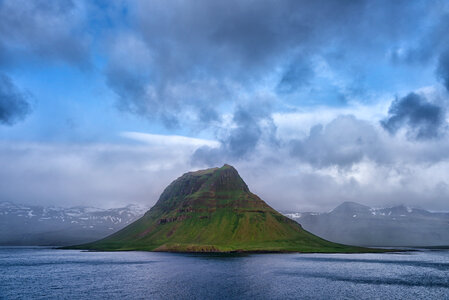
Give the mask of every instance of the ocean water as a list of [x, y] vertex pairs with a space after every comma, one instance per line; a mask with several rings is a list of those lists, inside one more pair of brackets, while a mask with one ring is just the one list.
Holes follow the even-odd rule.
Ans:
[[434, 251], [387, 254], [274, 254], [232, 255], [228, 256], [137, 252], [86, 252], [71, 250], [58, 250], [47, 248], [0, 247], [0, 299], [7, 299], [273, 299], [449, 299], [449, 251]]

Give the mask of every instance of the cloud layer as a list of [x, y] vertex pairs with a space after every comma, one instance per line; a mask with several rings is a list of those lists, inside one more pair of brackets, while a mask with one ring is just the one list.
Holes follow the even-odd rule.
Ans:
[[251, 1], [229, 1], [222, 3], [215, 1], [200, 1], [195, 3], [175, 2], [169, 5], [160, 1], [137, 1], [129, 6], [130, 26], [110, 42], [111, 59], [106, 74], [109, 86], [118, 94], [120, 107], [153, 120], [163, 121], [167, 126], [179, 126], [193, 121], [209, 123], [219, 119], [218, 107], [224, 103], [233, 103], [238, 106], [244, 94], [252, 94], [263, 86], [280, 95], [289, 95], [313, 84], [319, 84], [318, 88], [328, 85], [339, 93], [341, 98], [350, 97], [357, 93], [357, 89], [351, 82], [347, 88], [336, 82], [314, 82], [316, 58], [323, 59], [327, 65], [345, 72], [344, 62], [351, 64], [353, 76], [365, 76], [357, 73], [366, 72], [364, 63], [347, 57], [353, 54], [360, 58], [360, 52], [365, 52], [367, 58], [382, 60], [391, 44], [399, 38], [407, 38], [416, 32], [408, 23], [400, 21], [403, 15], [413, 18], [421, 13], [419, 5], [404, 5], [400, 2], [381, 1], [374, 4], [368, 1], [349, 2], [333, 1], [264, 1], [255, 6]]
[[[304, 0], [220, 1], [201, 0], [193, 2], [152, 0], [148, 1], [26, 1], [0, 0], [0, 126], [0, 153], [0, 198], [28, 202], [80, 204], [95, 202], [102, 206], [132, 202], [154, 202], [163, 187], [185, 171], [231, 163], [239, 169], [252, 188], [276, 208], [329, 209], [346, 199], [374, 206], [395, 202], [448, 210], [447, 165], [449, 151], [447, 113], [449, 98], [449, 6], [443, 1], [308, 1]], [[72, 139], [70, 129], [84, 123], [78, 131], [82, 138]], [[55, 126], [54, 116], [72, 126]], [[47, 127], [59, 132], [49, 138]], [[37, 118], [26, 118], [33, 111]]]

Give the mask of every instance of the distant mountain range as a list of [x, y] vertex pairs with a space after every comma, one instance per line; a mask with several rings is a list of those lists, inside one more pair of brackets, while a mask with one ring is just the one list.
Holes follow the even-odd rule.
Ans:
[[130, 205], [125, 207], [112, 209], [103, 209], [88, 207], [75, 207], [69, 208], [33, 206], [19, 205], [8, 202], [0, 202], [0, 245], [69, 245], [94, 241], [104, 237], [123, 228], [143, 215], [147, 208], [134, 205]]
[[[449, 213], [439, 213], [403, 206], [397, 206], [389, 208], [373, 208], [352, 202], [344, 202], [329, 213], [303, 212], [283, 212], [286, 216], [300, 223], [304, 228], [312, 233], [331, 241], [347, 244], [365, 246], [432, 246], [449, 245]], [[134, 205], [130, 205], [122, 208], [102, 209], [87, 207], [73, 207], [69, 208], [20, 205], [7, 202], [0, 202], [0, 245], [71, 245], [85, 243], [97, 240], [107, 236], [127, 226], [142, 216], [149, 208]]]
[[373, 208], [353, 202], [344, 202], [329, 213], [299, 212], [292, 212], [283, 214], [298, 222], [307, 230], [325, 239], [335, 242], [353, 245], [366, 246], [430, 246], [449, 245], [449, 213], [431, 212], [421, 209], [407, 207], [402, 205], [389, 208]]

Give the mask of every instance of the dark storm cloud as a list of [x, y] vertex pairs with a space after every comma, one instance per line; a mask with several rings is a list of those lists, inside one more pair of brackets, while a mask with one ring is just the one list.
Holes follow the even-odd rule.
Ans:
[[[81, 2], [76, 3], [70, 0], [39, 0], [35, 1], [15, 0], [2, 0], [0, 4], [0, 70], [7, 73], [12, 69], [22, 65], [26, 67], [30, 61], [47, 64], [49, 62], [65, 62], [80, 68], [86, 68], [89, 64], [89, 47], [87, 35], [83, 31], [85, 27], [83, 11]], [[24, 118], [30, 111], [27, 96], [16, 87], [8, 76], [0, 73], [0, 123], [11, 125]]]
[[238, 160], [253, 155], [258, 145], [262, 140], [267, 144], [273, 146], [277, 145], [275, 134], [276, 132], [276, 127], [270, 115], [270, 104], [262, 102], [238, 106], [234, 113], [233, 118], [234, 126], [228, 132], [224, 133], [225, 137], [221, 139], [219, 148], [213, 148], [205, 146], [196, 150], [192, 157], [192, 164], [196, 164], [215, 165]]
[[[399, 36], [412, 34], [411, 26], [403, 17], [419, 20], [416, 15], [421, 14], [420, 4], [406, 5], [401, 1], [382, 1], [374, 3], [370, 1], [258, 1], [227, 1], [197, 1], [193, 2], [139, 1], [129, 3], [129, 27], [122, 33], [133, 37], [124, 41], [119, 36], [111, 43], [110, 52], [126, 52], [126, 57], [112, 55], [106, 75], [108, 84], [118, 95], [119, 106], [152, 120], [169, 119], [168, 126], [174, 122], [187, 123], [191, 120], [207, 123], [217, 121], [217, 107], [223, 103], [239, 104], [239, 91], [252, 92], [260, 87], [267, 77], [279, 71], [279, 81], [275, 90], [281, 94], [294, 92], [305, 85], [315, 75], [309, 61], [311, 55], [325, 56], [332, 52], [348, 53], [347, 57], [374, 52], [379, 57], [385, 57], [385, 51]], [[135, 74], [122, 73], [123, 68], [137, 74], [137, 83], [123, 87], [122, 81], [136, 78]], [[137, 68], [129, 68], [129, 60], [141, 61]], [[141, 72], [146, 74], [142, 81]], [[138, 43], [129, 43], [135, 39]], [[210, 117], [204, 113], [210, 112]]]
[[226, 146], [229, 153], [232, 157], [242, 157], [246, 155], [251, 151], [254, 150], [258, 142], [262, 135], [262, 129], [259, 123], [260, 120], [268, 118], [266, 111], [257, 111], [255, 107], [251, 108], [244, 108], [239, 106], [234, 114], [233, 120], [237, 127], [232, 130], [226, 142]]
[[7, 125], [12, 125], [17, 122], [23, 119], [30, 111], [30, 105], [28, 101], [28, 96], [23, 92], [18, 89], [14, 84], [9, 77], [4, 74], [0, 73], [0, 124]]
[[435, 138], [441, 135], [443, 130], [446, 128], [445, 115], [445, 109], [439, 105], [429, 102], [425, 97], [415, 93], [411, 93], [402, 98], [398, 98], [393, 101], [389, 109], [389, 115], [385, 120], [381, 121], [382, 126], [392, 134], [395, 134], [399, 129], [403, 128], [407, 129], [407, 133], [410, 138], [423, 139]]
[[70, 0], [48, 0], [29, 1], [19, 0], [5, 0], [0, 2], [0, 63], [6, 64], [19, 63], [25, 59], [36, 57], [72, 63], [82, 67], [87, 64], [88, 46], [86, 35], [84, 32], [83, 13], [81, 7], [77, 3]]

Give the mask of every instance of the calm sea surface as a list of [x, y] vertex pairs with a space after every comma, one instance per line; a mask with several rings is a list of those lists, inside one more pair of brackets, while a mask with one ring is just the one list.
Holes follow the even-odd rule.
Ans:
[[136, 252], [84, 252], [72, 250], [56, 250], [48, 248], [22, 248], [0, 247], [0, 299], [23, 299], [46, 298], [71, 299], [234, 299], [285, 299], [289, 298], [318, 299], [449, 299], [449, 251], [434, 251], [394, 254], [269, 254], [235, 256], [223, 256]]

